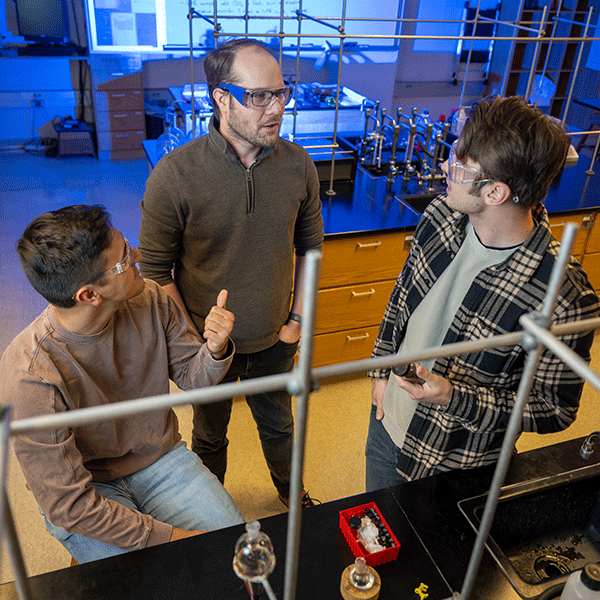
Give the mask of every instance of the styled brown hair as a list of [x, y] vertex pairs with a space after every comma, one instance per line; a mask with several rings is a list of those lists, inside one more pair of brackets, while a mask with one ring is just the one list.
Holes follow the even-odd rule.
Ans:
[[[459, 160], [463, 160], [467, 157], [479, 164], [481, 170], [487, 178], [504, 183], [509, 186], [517, 203], [528, 210], [544, 199], [551, 183], [564, 165], [570, 142], [562, 127], [536, 107], [527, 104], [522, 97], [489, 97], [472, 106], [455, 151]], [[478, 193], [482, 186], [475, 182], [470, 193]]]
[[32, 287], [53, 305], [63, 308], [69, 308], [75, 305], [74, 296], [78, 289], [92, 282], [99, 281], [106, 267], [104, 261], [99, 259], [102, 252], [110, 245], [113, 233], [110, 216], [102, 205], [73, 205], [43, 214], [37, 217], [28, 225], [16, 246], [23, 270]]

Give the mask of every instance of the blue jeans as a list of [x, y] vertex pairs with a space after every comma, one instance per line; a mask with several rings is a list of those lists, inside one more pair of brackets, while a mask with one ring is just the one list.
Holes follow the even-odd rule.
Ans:
[[[133, 474], [110, 482], [92, 483], [100, 495], [178, 528], [190, 530], [214, 530], [243, 523], [244, 519], [233, 500], [217, 479], [202, 463], [195, 454], [186, 448], [185, 442], [180, 441], [174, 448], [152, 465]], [[46, 528], [67, 550], [74, 559], [80, 564], [124, 553], [126, 550], [83, 536], [69, 533], [63, 528], [52, 525], [46, 517]]]
[[[284, 390], [247, 396], [246, 400], [257, 426], [264, 456], [270, 471], [271, 477], [279, 493], [285, 498], [289, 498], [292, 447], [293, 443], [293, 420], [291, 396]], [[194, 406], [192, 441], [192, 450], [198, 454], [204, 464], [224, 483], [227, 464], [227, 430], [231, 414], [232, 400]], [[289, 344], [281, 341], [263, 351], [247, 354], [235, 353], [230, 369], [221, 383], [226, 383], [288, 372], [292, 370], [298, 343]]]
[[395, 445], [381, 421], [376, 419], [376, 406], [372, 405], [370, 416], [369, 428], [365, 451], [366, 461], [366, 492], [383, 488], [387, 488], [397, 484], [406, 483], [406, 479], [399, 474], [396, 469], [400, 448]]

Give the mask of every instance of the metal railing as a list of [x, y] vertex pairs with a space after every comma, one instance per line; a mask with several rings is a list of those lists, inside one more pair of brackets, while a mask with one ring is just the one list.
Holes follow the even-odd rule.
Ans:
[[[527, 357], [514, 408], [511, 415], [482, 519], [481, 526], [475, 542], [460, 598], [467, 600], [470, 594], [516, 438], [519, 434], [521, 421], [541, 352], [545, 346], [579, 375], [600, 391], [600, 377], [573, 351], [556, 338], [561, 335], [600, 328], [600, 318], [565, 324], [549, 329], [549, 325], [577, 230], [577, 225], [567, 222], [558, 258], [553, 268], [542, 312], [521, 317], [522, 331], [494, 337], [452, 344], [401, 355], [392, 355], [311, 369], [313, 355], [317, 300], [321, 254], [315, 250], [307, 253], [307, 270], [304, 288], [303, 334], [298, 363], [292, 372], [240, 382], [123, 402], [106, 406], [74, 410], [59, 414], [20, 420], [10, 423], [10, 410], [3, 409], [0, 415], [0, 466], [7, 460], [9, 435], [18, 435], [46, 429], [73, 426], [129, 416], [137, 413], [194, 403], [202, 404], [254, 393], [285, 389], [297, 398], [294, 445], [292, 460], [284, 588], [284, 600], [294, 600], [296, 592], [301, 522], [301, 498], [306, 428], [310, 394], [322, 380], [348, 374], [355, 374], [410, 362], [450, 356], [520, 343], [526, 348]], [[31, 600], [26, 570], [6, 496], [4, 473], [0, 473], [3, 477], [0, 487], [3, 500], [2, 541], [6, 540], [20, 600]]]

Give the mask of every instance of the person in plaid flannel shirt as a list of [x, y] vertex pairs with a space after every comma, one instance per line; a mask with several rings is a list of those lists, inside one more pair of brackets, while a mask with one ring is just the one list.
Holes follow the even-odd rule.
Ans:
[[[542, 203], [553, 180], [564, 166], [570, 139], [557, 124], [519, 97], [483, 99], [471, 108], [468, 120], [442, 168], [446, 174], [447, 190], [428, 205], [417, 227], [411, 251], [398, 278], [385, 311], [372, 356], [412, 352], [441, 345], [490, 337], [520, 330], [519, 316], [541, 309], [559, 244], [550, 231], [547, 213]], [[523, 371], [525, 352], [521, 344], [421, 362], [416, 373], [424, 381], [420, 386], [394, 374], [388, 369], [371, 370], [368, 374], [372, 379], [372, 406], [366, 450], [366, 490], [381, 488], [451, 470], [472, 468], [496, 462]], [[584, 381], [549, 351], [543, 351], [522, 421], [522, 431], [549, 433], [566, 429], [576, 417]], [[597, 317], [599, 313], [599, 301], [581, 265], [572, 257], [559, 295], [551, 325]], [[562, 336], [561, 340], [589, 362], [593, 331]]]

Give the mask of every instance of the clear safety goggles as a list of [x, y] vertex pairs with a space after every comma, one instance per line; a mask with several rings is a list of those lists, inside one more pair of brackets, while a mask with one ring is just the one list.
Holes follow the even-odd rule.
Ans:
[[124, 272], [130, 268], [133, 264], [133, 252], [129, 244], [127, 239], [125, 239], [125, 252], [126, 252], [124, 260], [115, 264], [115, 265], [106, 271], [102, 273], [101, 277], [116, 275]]
[[492, 181], [491, 179], [486, 177], [484, 173], [474, 168], [463, 165], [456, 157], [456, 149], [458, 140], [455, 140], [452, 145], [449, 154], [447, 175], [451, 182], [456, 183], [467, 183]]

